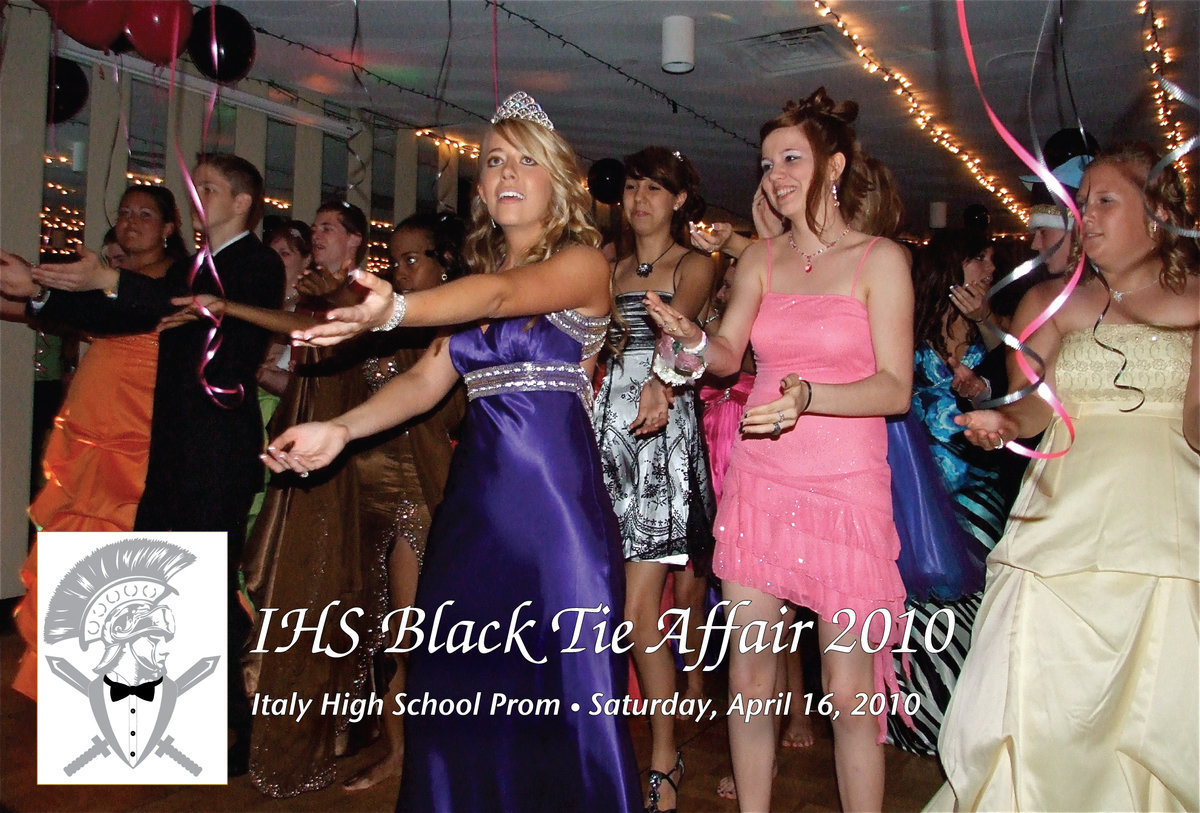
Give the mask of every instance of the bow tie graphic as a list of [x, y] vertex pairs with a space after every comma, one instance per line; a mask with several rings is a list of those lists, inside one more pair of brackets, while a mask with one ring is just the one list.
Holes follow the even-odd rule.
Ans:
[[132, 686], [110, 680], [107, 676], [103, 680], [110, 688], [110, 700], [114, 702], [121, 700], [131, 695], [147, 701], [154, 701], [155, 687], [162, 683], [163, 677], [154, 681]]

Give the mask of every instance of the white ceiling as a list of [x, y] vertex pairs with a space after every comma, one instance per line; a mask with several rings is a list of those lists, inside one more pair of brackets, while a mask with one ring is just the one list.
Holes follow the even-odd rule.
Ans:
[[[929, 201], [947, 201], [952, 220], [970, 202], [986, 203], [999, 230], [1019, 228], [1019, 223], [948, 154], [914, 126], [893, 86], [866, 72], [851, 51], [838, 63], [794, 73], [770, 76], [741, 56], [738, 41], [774, 32], [830, 23], [808, 2], [680, 2], [676, 0], [628, 0], [624, 2], [505, 1], [499, 10], [481, 0], [359, 0], [363, 67], [395, 84], [437, 97], [438, 68], [452, 27], [442, 104], [364, 76], [361, 87], [344, 64], [259, 32], [253, 77], [315, 91], [331, 101], [371, 109], [408, 125], [443, 127], [447, 134], [477, 143], [494, 108], [492, 50], [494, 15], [500, 96], [519, 88], [532, 93], [585, 160], [622, 156], [656, 142], [683, 151], [699, 168], [707, 201], [736, 213], [746, 213], [756, 180], [758, 126], [787, 102], [824, 85], [835, 99], [852, 98], [860, 103], [859, 135], [864, 147], [894, 170], [915, 231], [927, 226]], [[1150, 79], [1143, 53], [1144, 21], [1133, 0], [966, 0], [967, 17], [987, 99], [1007, 126], [1028, 147], [1027, 89], [1040, 44], [1031, 100], [1040, 139], [1074, 121], [1063, 65], [1082, 121], [1104, 145], [1133, 136], [1164, 144], [1153, 118]], [[909, 78], [918, 100], [1010, 190], [1025, 169], [1003, 144], [987, 120], [967, 69], [953, 1], [945, 0], [827, 0], [878, 61]], [[252, 25], [345, 60], [350, 54], [355, 16], [354, 0], [222, 0], [242, 12]], [[1200, 2], [1156, 0], [1155, 7], [1167, 23], [1160, 33], [1174, 60], [1167, 75], [1195, 95]], [[687, 75], [667, 75], [659, 67], [662, 18], [678, 13], [695, 18], [696, 68]], [[1180, 114], [1189, 135], [1196, 132], [1196, 112], [1185, 107]], [[1062, 10], [1061, 49], [1055, 20]], [[678, 103], [678, 112], [659, 93]]]

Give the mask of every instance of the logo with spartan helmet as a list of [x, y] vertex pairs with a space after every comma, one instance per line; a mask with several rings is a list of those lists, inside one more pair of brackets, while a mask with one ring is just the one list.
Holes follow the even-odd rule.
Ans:
[[51, 672], [87, 697], [99, 731], [85, 751], [63, 768], [68, 777], [93, 760], [114, 754], [135, 769], [150, 755], [171, 759], [196, 777], [203, 769], [180, 751], [166, 731], [178, 698], [214, 672], [219, 656], [202, 658], [175, 679], [168, 674], [166, 645], [175, 637], [175, 620], [168, 601], [179, 594], [169, 581], [196, 560], [194, 554], [175, 544], [146, 538], [130, 538], [99, 547], [71, 568], [57, 586], [48, 604], [43, 637], [50, 645], [76, 638], [83, 653], [98, 643], [101, 649], [90, 679], [63, 657], [45, 656]]

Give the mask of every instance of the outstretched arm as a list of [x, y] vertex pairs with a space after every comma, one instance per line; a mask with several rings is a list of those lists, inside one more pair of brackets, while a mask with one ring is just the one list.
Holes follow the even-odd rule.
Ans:
[[[729, 299], [717, 334], [711, 338], [704, 354], [709, 371], [718, 378], [740, 370], [751, 328], [764, 292], [767, 243], [762, 240], [748, 248], [739, 262], [741, 270], [734, 278]], [[647, 292], [644, 302], [652, 319], [661, 330], [681, 343], [685, 349], [700, 344], [703, 332], [692, 318], [665, 303], [653, 292]]]
[[[414, 327], [452, 325], [496, 318], [537, 315], [572, 309], [591, 315], [601, 315], [609, 311], [609, 265], [598, 250], [580, 245], [564, 248], [548, 260], [496, 273], [471, 275], [403, 298], [405, 309], [403, 324]], [[331, 310], [325, 323], [291, 334], [298, 340], [313, 345], [330, 345], [384, 324], [392, 317], [395, 304], [392, 286], [370, 274], [356, 272], [355, 280], [368, 291], [361, 305]]]
[[283, 334], [305, 329], [322, 322], [319, 318], [311, 315], [261, 307], [222, 299], [210, 294], [199, 294], [195, 296], [174, 297], [171, 302], [182, 309], [162, 319], [157, 327], [160, 331], [188, 323], [204, 316], [206, 311], [216, 316], [227, 316], [262, 327], [274, 333]]
[[[1049, 405], [1035, 393], [995, 410], [972, 411], [956, 417], [955, 422], [965, 428], [964, 438], [975, 445], [985, 449], [996, 449], [1015, 439], [1032, 437], [1045, 430], [1053, 414]], [[1043, 312], [1062, 288], [1062, 280], [1051, 280], [1034, 287], [1022, 299], [1013, 320], [1012, 331], [1017, 336], [1035, 318]], [[1046, 384], [1053, 386], [1055, 363], [1061, 345], [1062, 331], [1053, 317], [1046, 322], [1026, 340], [1026, 345], [1046, 362], [1043, 376]], [[1029, 385], [1029, 379], [1021, 370], [1016, 361], [1016, 351], [1009, 350], [1008, 359], [1009, 392], [1015, 392]]]
[[398, 425], [435, 407], [455, 384], [459, 376], [449, 357], [449, 337], [439, 337], [413, 367], [392, 379], [372, 397], [357, 407], [330, 421], [302, 424], [290, 427], [270, 442], [262, 460], [276, 474], [288, 470], [302, 473], [329, 465], [350, 441], [366, 437]]

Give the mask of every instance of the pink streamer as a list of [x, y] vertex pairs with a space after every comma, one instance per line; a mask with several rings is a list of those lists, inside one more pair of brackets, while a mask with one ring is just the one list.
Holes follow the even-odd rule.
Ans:
[[[1072, 275], [1058, 296], [1015, 337], [1006, 333], [1003, 342], [1015, 351], [1016, 364], [1030, 382], [1029, 390], [1044, 400], [1062, 421], [1067, 429], [1070, 441], [1067, 448], [1056, 452], [1041, 452], [1010, 440], [1005, 446], [1011, 451], [1026, 457], [1040, 459], [1054, 459], [1067, 453], [1075, 438], [1074, 426], [1062, 403], [1044, 379], [1044, 375], [1034, 370], [1027, 357], [1038, 358], [1036, 353], [1026, 346], [1026, 340], [1059, 311], [1077, 286], [1085, 267], [1082, 256]], [[956, 0], [959, 27], [965, 54], [973, 80], [992, 126], [1015, 155], [1041, 179], [1059, 200], [1063, 201], [1074, 217], [1076, 225], [1082, 223], [1082, 217], [1072, 198], [1054, 175], [1030, 154], [1004, 126], [988, 102], [982, 87], [974, 56], [966, 19], [964, 0]]]
[[[223, 316], [215, 314], [206, 308], [200, 308], [201, 314], [212, 322], [207, 333], [201, 358], [196, 370], [201, 384], [209, 398], [218, 406], [224, 408], [233, 408], [240, 404], [245, 394], [241, 383], [235, 388], [223, 388], [210, 383], [207, 378], [206, 371], [222, 344], [222, 338], [219, 334]], [[188, 278], [189, 289], [194, 287], [194, 282], [202, 267], [206, 268], [213, 278], [219, 295], [224, 297], [224, 289], [215, 266], [207, 233], [207, 218], [181, 147], [177, 128], [174, 134], [173, 148], [189, 196], [200, 220], [205, 233], [204, 242], [194, 259]], [[170, 65], [170, 82], [168, 88], [168, 110], [173, 103], [176, 81], [177, 57], [173, 56]], [[209, 100], [202, 138], [202, 144], [207, 138], [207, 126], [217, 98], [217, 86], [215, 82]], [[231, 403], [222, 402], [221, 396], [234, 396]], [[175, 26], [179, 26], [179, 14], [175, 18]]]

